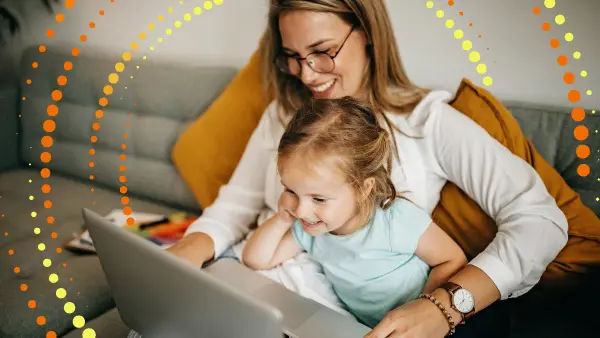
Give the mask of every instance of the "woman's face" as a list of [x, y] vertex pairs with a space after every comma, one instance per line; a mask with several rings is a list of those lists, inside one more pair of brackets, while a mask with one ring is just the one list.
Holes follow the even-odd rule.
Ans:
[[[356, 96], [360, 94], [360, 88], [367, 63], [366, 46], [366, 37], [362, 31], [356, 29], [351, 32], [351, 26], [334, 14], [328, 13], [297, 10], [281, 14], [279, 21], [279, 27], [282, 39], [282, 47], [285, 54], [294, 57], [303, 58], [311, 53], [324, 51], [333, 56], [340, 50], [334, 60], [335, 68], [329, 73], [319, 73], [309, 67], [306, 60], [302, 60], [299, 72], [294, 74], [308, 87], [316, 98], [340, 98], [346, 96]], [[297, 62], [292, 57], [291, 62]]]

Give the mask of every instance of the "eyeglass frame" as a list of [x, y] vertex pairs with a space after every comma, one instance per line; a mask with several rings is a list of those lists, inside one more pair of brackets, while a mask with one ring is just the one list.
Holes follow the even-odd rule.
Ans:
[[[303, 58], [290, 56], [280, 51], [274, 59], [273, 62], [283, 73], [295, 76], [298, 75], [287, 71], [284, 71], [279, 65], [277, 61], [281, 56], [285, 56], [288, 61], [291, 58], [293, 58], [297, 61], [300, 68], [298, 74], [302, 74], [303, 61], [307, 60], [311, 55], [320, 54], [326, 55], [331, 58], [334, 66], [331, 70], [326, 72], [322, 72], [318, 71], [313, 68], [307, 63], [308, 67], [315, 72], [322, 74], [332, 73], [336, 66], [335, 59], [339, 54], [347, 41], [356, 28], [357, 25], [352, 25], [350, 30], [338, 49], [333, 56], [326, 51], [315, 51], [310, 53]], [[289, 65], [287, 68], [289, 69]]]

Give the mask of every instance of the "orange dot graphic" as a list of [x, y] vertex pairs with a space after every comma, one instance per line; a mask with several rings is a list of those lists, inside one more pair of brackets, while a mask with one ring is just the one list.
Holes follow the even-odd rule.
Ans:
[[454, 1], [453, 0], [449, 0], [448, 3], [449, 6], [453, 6], [454, 5]]
[[61, 86], [65, 86], [67, 83], [67, 77], [63, 75], [60, 75], [57, 79], [57, 83]]
[[51, 95], [51, 96], [54, 101], [60, 101], [62, 99], [63, 95], [61, 91], [59, 90], [54, 90]]
[[128, 206], [123, 209], [123, 213], [126, 215], [130, 215], [132, 212], [132, 208]]
[[129, 136], [126, 132], [123, 136], [126, 140]]
[[80, 52], [79, 48], [73, 48], [72, 51], [72, 55], [75, 57], [79, 56]]
[[43, 124], [43, 129], [47, 132], [51, 133], [52, 132], [56, 129], [56, 123], [52, 120], [45, 120]]
[[36, 308], [37, 305], [35, 300], [30, 300], [28, 303], [28, 307], [32, 309]]
[[58, 235], [56, 232], [52, 232], [51, 234], [51, 238], [55, 239], [59, 236]]
[[119, 178], [119, 182], [122, 183], [126, 182], [126, 176], [121, 175]]
[[90, 168], [93, 168], [95, 165], [93, 161], [90, 161], [88, 165], [89, 165]]
[[464, 15], [464, 12], [460, 11], [462, 12], [459, 12], [459, 15], [462, 16]]
[[104, 85], [103, 91], [105, 94], [106, 95], [111, 95], [113, 92], [113, 87], [110, 85], [106, 85], [105, 87]]
[[31, 79], [27, 79], [26, 82], [28, 85], [32, 83], [32, 80]]
[[13, 255], [14, 254], [14, 250], [10, 249], [9, 248], [8, 253], [9, 255]]
[[570, 72], [566, 72], [563, 77], [563, 81], [568, 84], [572, 84], [574, 82], [575, 78], [574, 74]]
[[578, 122], [582, 121], [585, 117], [585, 112], [583, 108], [579, 107], [576, 107], [572, 109], [571, 116], [573, 120]]
[[132, 226], [134, 223], [135, 222], [133, 218], [129, 217], [131, 218], [127, 218], [127, 222], [126, 220], [127, 225]]
[[99, 119], [103, 118], [104, 114], [105, 113], [101, 110], [97, 110], [95, 114], [96, 118]]
[[126, 194], [128, 190], [126, 186], [121, 186], [120, 189], [120, 193], [122, 194]]
[[46, 178], [50, 177], [51, 173], [49, 169], [48, 168], [44, 168], [40, 170], [40, 176], [45, 179], [48, 179]]
[[145, 40], [147, 36], [146, 37], [146, 33], [143, 32], [139, 34], [139, 39], [141, 40]]
[[120, 171], [125, 171], [126, 170], [126, 166], [124, 165], [120, 165]]
[[67, 60], [64, 64], [64, 69], [68, 71], [72, 70], [73, 66], [72, 62], [68, 61]]
[[474, 25], [470, 22], [469, 25], [471, 27]]
[[57, 253], [61, 253], [62, 251], [62, 249], [61, 248], [57, 248], [56, 251]]
[[64, 22], [65, 17], [64, 14], [60, 13], [58, 13], [55, 18], [58, 23], [60, 23]]
[[555, 38], [550, 41], [550, 44], [553, 49], [554, 48], [558, 48], [560, 45], [560, 41], [557, 39]]
[[139, 46], [138, 43], [134, 42], [133, 41], [130, 45], [130, 48], [133, 50], [137, 50]]
[[588, 145], [579, 145], [576, 150], [576, 153], [579, 158], [584, 159], [588, 157], [590, 155], [591, 151]]
[[549, 31], [551, 27], [549, 23], [546, 22], [542, 24], [542, 29], [545, 31]]
[[120, 156], [120, 160], [124, 161], [125, 159], [126, 161], [126, 155], [122, 154]]
[[37, 324], [41, 326], [46, 324], [46, 318], [43, 316], [38, 316], [36, 320]]
[[533, 13], [537, 15], [541, 13], [541, 9], [539, 7], [535, 7], [533, 10]]
[[46, 35], [50, 38], [54, 37], [55, 33], [53, 29], [48, 29], [46, 33]]
[[93, 143], [96, 143], [98, 139], [97, 136], [94, 135], [90, 137], [90, 141]]
[[123, 196], [121, 199], [121, 203], [124, 205], [128, 205], [129, 203], [129, 198], [127, 196]]
[[63, 268], [66, 268], [68, 266], [66, 265], [68, 264], [64, 263], [62, 264]]
[[48, 152], [43, 152], [42, 154], [41, 152], [40, 158], [43, 163], [49, 163], [51, 160], [51, 154]]
[[46, 184], [42, 185], [41, 191], [46, 194], [50, 193], [51, 189], [51, 186], [49, 184]]
[[46, 46], [42, 45], [40, 45], [38, 50], [40, 50], [38, 51], [42, 53], [46, 52], [47, 48], [46, 50]]
[[44, 203], [44, 207], [47, 209], [53, 208], [52, 207], [52, 202], [50, 200], [46, 200]]
[[33, 62], [32, 64], [32, 68], [38, 68], [39, 64], [37, 62]]
[[579, 92], [580, 91], [574, 90], [570, 90], [568, 94], [568, 100], [574, 103], [578, 102], [580, 100], [581, 96]]
[[105, 12], [103, 11], [105, 10], [100, 10], [99, 13], [100, 16], [103, 16]]
[[121, 146], [121, 147], [124, 151], [127, 147], [127, 145], [123, 143]]
[[52, 146], [53, 145], [53, 141], [52, 137], [48, 136], [43, 136], [41, 140], [41, 143], [43, 147], [48, 148]]
[[85, 34], [81, 34], [83, 35], [80, 35], [80, 41], [83, 42], [87, 41], [87, 36]]
[[574, 136], [577, 140], [582, 141], [588, 138], [589, 132], [588, 128], [582, 125], [579, 126], [577, 126], [574, 130]]
[[54, 217], [50, 216], [48, 217], [47, 218], [47, 223], [49, 224], [53, 224], [55, 220]]
[[577, 172], [580, 176], [585, 177], [589, 175], [590, 173], [590, 167], [586, 164], [580, 164], [577, 169]]
[[57, 338], [57, 334], [53, 331], [49, 331], [49, 333], [48, 331], [45, 338]]
[[106, 97], [105, 99], [104, 97], [100, 99], [99, 100], [99, 105], [103, 107], [106, 107], [108, 105], [108, 101]]
[[95, 121], [92, 125], [92, 129], [96, 131], [100, 129], [100, 123], [96, 122]]
[[90, 22], [89, 25], [90, 28], [92, 29], [96, 27], [94, 22]]
[[478, 38], [482, 38], [482, 35], [480, 34], [478, 34]]
[[74, 7], [75, 5], [75, 0], [66, 0], [65, 5], [66, 7], [70, 9]]
[[26, 284], [21, 284], [20, 286], [20, 290], [23, 292], [27, 291], [28, 289], [28, 285]]
[[90, 175], [89, 178], [90, 180], [94, 180], [94, 175]]
[[21, 271], [19, 267], [16, 267], [12, 270], [15, 271], [13, 272], [17, 274], [21, 272], [19, 271]]
[[50, 116], [56, 116], [58, 113], [58, 107], [56, 105], [52, 104], [47, 107], [47, 114]]
[[566, 56], [562, 55], [557, 58], [557, 63], [561, 66], [566, 66], [568, 63], [568, 58]]
[[94, 150], [93, 148], [89, 150], [89, 154], [91, 155], [95, 155], [95, 148]]

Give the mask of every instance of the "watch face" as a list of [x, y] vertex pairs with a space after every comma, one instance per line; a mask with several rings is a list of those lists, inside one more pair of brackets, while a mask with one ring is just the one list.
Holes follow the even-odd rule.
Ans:
[[470, 312], [474, 307], [474, 299], [470, 292], [464, 289], [458, 289], [454, 294], [454, 304], [457, 309], [461, 312], [465, 314]]

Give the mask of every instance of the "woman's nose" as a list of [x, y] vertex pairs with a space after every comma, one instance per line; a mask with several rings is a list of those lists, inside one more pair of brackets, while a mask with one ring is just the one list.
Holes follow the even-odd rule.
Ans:
[[314, 82], [319, 75], [320, 74], [316, 72], [308, 65], [306, 60], [302, 62], [301, 68], [301, 72], [300, 77], [302, 82], [306, 85], [308, 85]]

